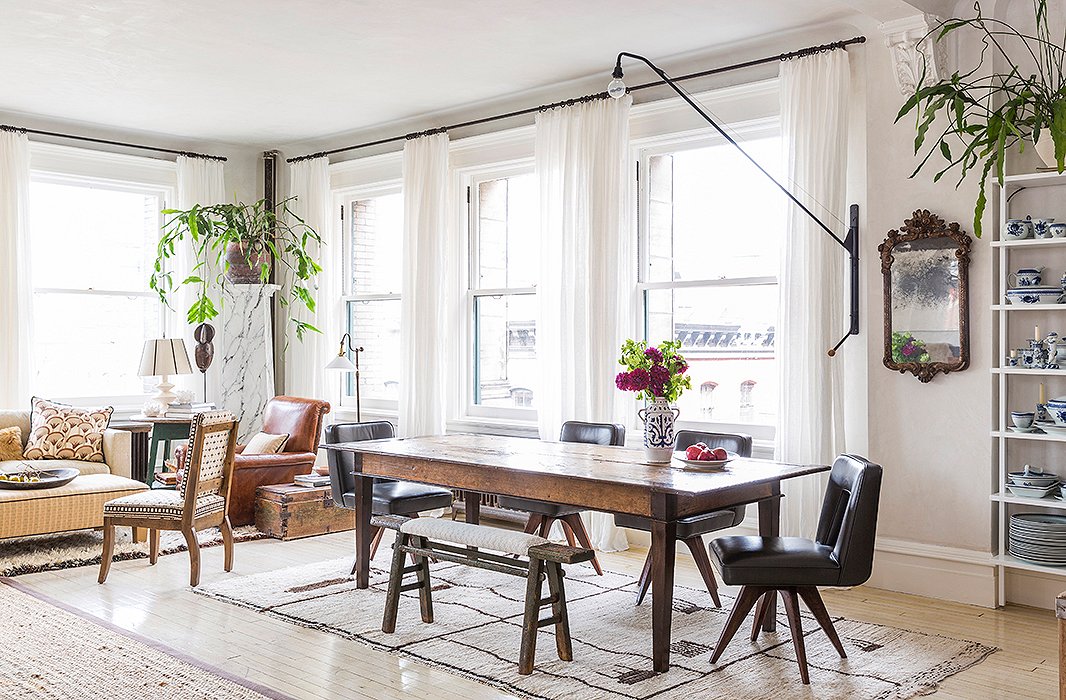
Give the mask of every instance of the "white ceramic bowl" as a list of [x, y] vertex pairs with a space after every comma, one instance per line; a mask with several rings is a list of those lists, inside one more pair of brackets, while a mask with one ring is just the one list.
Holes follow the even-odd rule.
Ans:
[[1021, 486], [1009, 483], [1005, 486], [1013, 495], [1021, 497], [1032, 498], [1042, 498], [1056, 491], [1056, 487], [1035, 487]]
[[1059, 478], [1056, 474], [1037, 472], [1030, 472], [1028, 475], [1023, 472], [1012, 472], [1007, 475], [1010, 484], [1019, 486], [1041, 488], [1045, 488], [1050, 487], [1059, 483]]
[[1059, 299], [1063, 296], [1063, 289], [1058, 287], [1052, 287], [1043, 286], [1039, 287], [1017, 288], [1007, 290], [1006, 297], [1009, 303], [1018, 305], [1044, 303], [1044, 304], [1059, 303]]

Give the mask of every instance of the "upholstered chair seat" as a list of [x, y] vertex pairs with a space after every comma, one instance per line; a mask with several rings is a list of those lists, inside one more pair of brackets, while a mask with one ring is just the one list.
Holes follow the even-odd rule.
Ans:
[[[135, 517], [159, 519], [180, 519], [184, 511], [185, 498], [178, 490], [155, 489], [118, 498], [104, 504], [104, 517]], [[194, 518], [198, 518], [214, 513], [223, 511], [225, 507], [225, 499], [217, 494], [205, 494], [195, 500]]]

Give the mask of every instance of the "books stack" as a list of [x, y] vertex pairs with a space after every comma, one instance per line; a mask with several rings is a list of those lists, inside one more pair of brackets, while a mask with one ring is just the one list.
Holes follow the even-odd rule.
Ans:
[[168, 406], [165, 415], [166, 418], [191, 419], [197, 414], [215, 410], [215, 403], [173, 403]]
[[312, 488], [330, 485], [330, 480], [328, 475], [320, 475], [312, 473], [310, 474], [295, 475], [294, 480], [294, 485]]

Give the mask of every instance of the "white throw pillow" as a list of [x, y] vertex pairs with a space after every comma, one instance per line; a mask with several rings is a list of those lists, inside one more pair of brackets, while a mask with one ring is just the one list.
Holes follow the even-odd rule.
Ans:
[[242, 454], [248, 455], [253, 454], [271, 454], [281, 452], [289, 437], [289, 434], [271, 434], [260, 432], [252, 437], [248, 442], [245, 447]]

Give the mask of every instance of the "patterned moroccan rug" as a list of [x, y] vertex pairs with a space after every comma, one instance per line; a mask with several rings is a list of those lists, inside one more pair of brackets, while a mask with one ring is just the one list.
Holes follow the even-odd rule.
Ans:
[[[102, 552], [103, 531], [81, 530], [72, 532], [0, 540], [0, 576], [11, 577], [38, 572], [99, 565]], [[125, 527], [116, 529], [116, 539], [114, 561], [149, 558], [149, 542], [133, 543], [130, 529]], [[160, 533], [160, 555], [166, 555], [187, 551], [185, 540], [181, 532], [164, 532]], [[201, 547], [222, 546], [221, 532], [215, 527], [197, 533]], [[253, 526], [243, 526], [234, 529], [234, 540], [238, 542], [259, 539], [267, 537]]]
[[567, 568], [566, 589], [574, 648], [574, 662], [561, 662], [556, 656], [552, 628], [544, 628], [538, 637], [536, 669], [529, 677], [517, 673], [525, 579], [444, 563], [432, 565], [435, 622], [421, 623], [416, 591], [403, 594], [395, 634], [382, 634], [380, 627], [388, 578], [384, 566], [392, 550], [383, 546], [372, 566], [370, 590], [358, 590], [349, 575], [351, 559], [340, 559], [232, 579], [196, 588], [197, 593], [256, 610], [295, 624], [321, 630], [425, 663], [523, 697], [575, 700], [726, 697], [740, 700], [799, 698], [899, 699], [932, 693], [940, 681], [980, 662], [997, 649], [977, 643], [841, 618], [833, 618], [849, 657], [841, 660], [811, 615], [803, 618], [812, 686], [802, 687], [783, 611], [776, 631], [750, 644], [744, 626], [718, 664], [712, 667], [708, 658], [734, 599], [722, 594], [723, 609], [714, 609], [706, 591], [677, 586], [674, 599], [672, 666], [668, 674], [653, 674], [650, 656], [650, 604], [634, 607], [635, 585], [633, 577], [609, 572], [600, 578], [587, 566]]
[[267, 698], [290, 700], [288, 696], [238, 678], [164, 646], [81, 613], [25, 589], [13, 581], [0, 579], [0, 604], [4, 617], [0, 634], [0, 699], [50, 698], [56, 700], [206, 700], [263, 700]]

